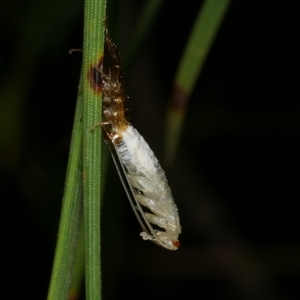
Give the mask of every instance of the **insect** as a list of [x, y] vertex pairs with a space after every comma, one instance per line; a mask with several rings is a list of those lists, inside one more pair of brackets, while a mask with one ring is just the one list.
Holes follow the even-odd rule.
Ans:
[[111, 151], [113, 159], [125, 190], [135, 214], [143, 230], [141, 235], [144, 240], [150, 240], [159, 245], [171, 250], [176, 250], [180, 245], [178, 237], [181, 232], [177, 207], [174, 202], [165, 174], [153, 152], [143, 138], [138, 132], [128, 121], [125, 116], [125, 107], [124, 103], [127, 99], [124, 87], [119, 53], [116, 46], [111, 40], [106, 29], [105, 42], [104, 59], [99, 71], [101, 78], [103, 97], [103, 122], [101, 122], [101, 126], [104, 132], [106, 140], [116, 152]]

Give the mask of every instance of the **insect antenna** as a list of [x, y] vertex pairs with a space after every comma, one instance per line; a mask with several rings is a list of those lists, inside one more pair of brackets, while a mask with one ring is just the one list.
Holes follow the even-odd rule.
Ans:
[[[115, 156], [114, 150], [110, 150], [112, 157], [114, 163], [121, 181], [131, 206], [138, 221], [143, 230], [147, 235], [152, 236], [151, 241], [157, 244], [164, 245], [160, 241], [155, 231], [149, 221], [146, 217], [140, 203], [138, 201], [135, 197], [135, 193], [136, 193], [130, 183], [129, 184], [126, 176], [126, 180], [127, 184], [125, 182], [124, 178], [126, 173], [127, 173], [122, 163], [119, 158], [119, 156], [117, 160]], [[123, 172], [122, 173], [119, 166], [120, 163]], [[131, 192], [131, 194], [128, 189], [128, 188], [128, 186]], [[119, 164], [118, 163], [117, 161], [119, 161]]]
[[[132, 198], [133, 196], [129, 193], [127, 184], [125, 182], [123, 176], [124, 176], [120, 170], [119, 165], [117, 162], [114, 151], [110, 149], [111, 155], [116, 168], [122, 184], [128, 198], [131, 206], [137, 219], [141, 226], [144, 231], [149, 234], [149, 231], [145, 226], [142, 220], [141, 219], [140, 215], [139, 215], [135, 206], [135, 202], [137, 201], [133, 201]], [[122, 167], [124, 174], [126, 174], [125, 170], [121, 162], [120, 163], [120, 164]], [[141, 209], [139, 204], [138, 203], [139, 209]], [[119, 159], [118, 160], [119, 162]]]

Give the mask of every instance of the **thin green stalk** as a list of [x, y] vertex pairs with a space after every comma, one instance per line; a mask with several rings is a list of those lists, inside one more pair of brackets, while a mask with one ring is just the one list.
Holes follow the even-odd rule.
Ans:
[[86, 299], [91, 300], [97, 300], [101, 299], [101, 271], [100, 248], [100, 219], [101, 161], [101, 130], [99, 126], [92, 130], [101, 120], [101, 92], [99, 68], [103, 57], [104, 43], [105, 15], [106, 1], [102, 0], [85, 0], [84, 25], [83, 62], [83, 162], [84, 214], [85, 250], [85, 269]]
[[84, 274], [84, 228], [83, 215], [81, 212], [80, 218], [80, 222], [78, 239], [76, 252], [75, 255], [75, 259], [71, 281], [68, 300], [72, 300], [79, 299], [80, 294], [82, 286]]
[[206, 0], [197, 18], [185, 50], [177, 73], [175, 79], [175, 83], [188, 95], [190, 94], [203, 67], [208, 54], [218, 32], [228, 8], [231, 0]]
[[82, 123], [79, 121], [82, 116], [82, 98], [80, 95], [80, 87], [77, 101], [71, 143], [65, 186], [62, 208], [61, 217], [59, 226], [58, 237], [53, 267], [48, 295], [48, 300], [54, 300], [67, 299], [70, 285], [77, 242], [78, 231], [80, 219], [81, 202], [82, 198], [80, 165], [82, 149]]
[[167, 115], [166, 136], [166, 151], [168, 163], [172, 162], [174, 158], [180, 136], [185, 114], [186, 107], [197, 80], [201, 72], [208, 54], [218, 32], [230, 4], [231, 0], [206, 0], [203, 4], [199, 12], [185, 49], [173, 84], [173, 93], [170, 98], [169, 107]]

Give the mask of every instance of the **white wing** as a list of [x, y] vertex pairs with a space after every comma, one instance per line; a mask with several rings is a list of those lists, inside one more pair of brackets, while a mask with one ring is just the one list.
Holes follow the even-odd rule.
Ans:
[[[118, 166], [116, 159], [113, 154], [114, 161], [123, 185], [135, 214], [144, 231], [141, 235], [144, 239], [150, 240], [170, 250], [176, 250], [179, 246], [178, 236], [181, 231], [177, 209], [174, 201], [164, 173], [158, 161], [152, 151], [136, 129], [129, 125], [127, 129], [123, 132], [122, 140], [117, 143], [113, 143], [121, 166], [122, 172]], [[153, 228], [152, 224], [164, 229], [166, 231], [156, 230]], [[148, 208], [152, 213], [145, 212], [145, 208]]]

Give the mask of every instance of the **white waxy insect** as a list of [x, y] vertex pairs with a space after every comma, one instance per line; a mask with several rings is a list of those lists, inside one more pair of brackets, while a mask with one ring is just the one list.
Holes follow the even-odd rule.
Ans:
[[[143, 229], [141, 235], [144, 240], [149, 240], [170, 250], [177, 250], [180, 244], [178, 238], [181, 231], [177, 207], [174, 202], [171, 192], [164, 173], [157, 159], [147, 143], [134, 127], [126, 120], [125, 115], [124, 103], [127, 98], [123, 86], [120, 61], [119, 55], [117, 49], [108, 36], [106, 30], [104, 60], [100, 69], [103, 97], [103, 121], [101, 125], [106, 135], [106, 139], [114, 148], [121, 166], [121, 170], [114, 154], [112, 156], [126, 192], [136, 216]], [[129, 186], [129, 192], [127, 186]]]

